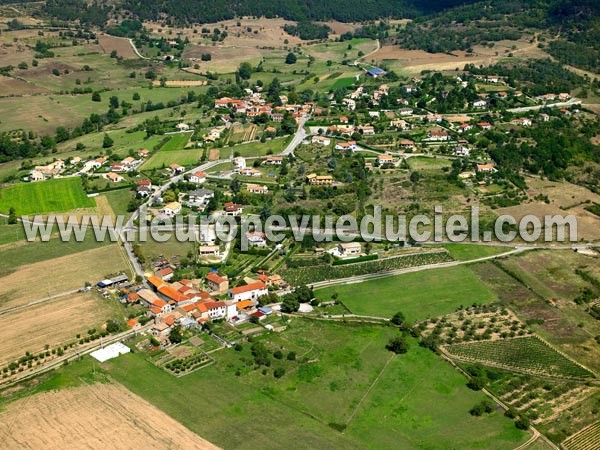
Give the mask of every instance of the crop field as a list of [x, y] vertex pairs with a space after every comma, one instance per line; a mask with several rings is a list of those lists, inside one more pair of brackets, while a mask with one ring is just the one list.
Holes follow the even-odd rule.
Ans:
[[150, 157], [141, 167], [142, 170], [158, 169], [169, 166], [174, 163], [179, 164], [187, 168], [198, 164], [202, 155], [202, 149], [194, 148], [185, 149], [190, 137], [190, 133], [182, 133], [180, 134], [171, 135], [170, 140], [157, 152]]
[[380, 279], [331, 287], [316, 291], [316, 296], [323, 300], [329, 300], [333, 294], [337, 294], [339, 299], [355, 314], [389, 317], [401, 310], [409, 321], [422, 320], [429, 317], [435, 317], [453, 312], [461, 305], [466, 306], [475, 303], [482, 304], [494, 301], [495, 297], [473, 274], [469, 269], [463, 266], [457, 266], [448, 268], [421, 271]]
[[251, 141], [255, 139], [258, 132], [258, 127], [254, 124], [248, 124], [244, 125], [235, 125], [233, 128], [232, 133], [229, 139], [229, 143], [238, 143]]
[[77, 334], [85, 334], [87, 330], [101, 325], [110, 319], [115, 318], [115, 309], [107, 301], [91, 293], [79, 293], [66, 296], [24, 309], [0, 315], [0, 326], [2, 330], [2, 340], [0, 340], [0, 366], [21, 356], [27, 351], [37, 353], [44, 350], [44, 345], [54, 346], [74, 340]]
[[79, 178], [56, 179], [33, 183], [12, 185], [2, 189], [0, 192], [0, 211], [7, 212], [11, 207], [15, 208], [17, 215], [24, 215], [37, 213], [60, 212], [70, 211], [79, 208], [89, 208], [95, 206], [95, 202], [92, 198], [88, 198], [84, 191]]
[[[528, 433], [517, 430], [512, 423], [499, 412], [480, 418], [471, 417], [466, 411], [484, 396], [466, 388], [464, 378], [431, 352], [420, 347], [412, 340], [409, 354], [394, 357], [384, 349], [385, 342], [395, 332], [387, 327], [362, 326], [356, 327], [293, 318], [285, 332], [257, 337], [272, 356], [278, 349], [285, 356], [281, 359], [274, 358], [266, 373], [246, 361], [253, 359], [249, 344], [243, 344], [241, 351], [228, 349], [213, 353], [217, 363], [178, 379], [155, 366], [139, 353], [126, 355], [100, 366], [112, 377], [192, 430], [225, 448], [278, 448], [283, 441], [298, 442], [301, 448], [363, 448], [367, 446], [442, 449], [441, 442], [452, 442], [458, 448], [484, 447], [494, 449], [514, 448], [527, 439]], [[226, 419], [234, 422], [244, 433], [232, 433], [218, 425]], [[277, 418], [277, 426], [256, 419], [257, 415]], [[273, 375], [274, 368], [284, 368], [284, 375], [277, 379]], [[290, 361], [285, 355], [292, 350], [297, 357]], [[234, 382], [236, 390], [228, 388]], [[203, 401], [189, 401], [198, 398]]]
[[220, 158], [229, 158], [232, 151], [242, 157], [264, 156], [270, 154], [277, 154], [284, 150], [290, 138], [275, 138], [263, 143], [255, 141], [237, 145], [231, 148], [224, 148], [220, 149]]
[[134, 58], [138, 58], [137, 54], [134, 51], [132, 46], [127, 38], [117, 37], [104, 34], [99, 34], [98, 37], [99, 45], [101, 46], [105, 53], [109, 54], [113, 51], [116, 51], [118, 55], [126, 59]]
[[[554, 251], [549, 253], [542, 251], [532, 253], [529, 258], [534, 257], [540, 267], [530, 266], [532, 273], [546, 273], [547, 284], [534, 278], [535, 284], [525, 281], [533, 278], [532, 274], [523, 277], [523, 269], [514, 270], [514, 260], [519, 261], [520, 257], [510, 257], [504, 260], [476, 264], [470, 267], [490, 290], [494, 292], [503, 304], [513, 310], [522, 321], [531, 320], [537, 321], [532, 327], [540, 336], [574, 359], [595, 371], [600, 371], [600, 349], [594, 339], [597, 334], [597, 321], [586, 312], [584, 307], [569, 300], [556, 299], [555, 303], [549, 302], [547, 297], [540, 295], [535, 290], [537, 286], [551, 287], [558, 283], [564, 283], [560, 280], [569, 270], [574, 272], [577, 267], [582, 266], [597, 278], [596, 265], [588, 265], [583, 261], [594, 262], [591, 258], [567, 251]], [[572, 257], [581, 258], [582, 263], [567, 262]], [[551, 267], [557, 267], [559, 271], [547, 271]], [[541, 258], [545, 254], [550, 257], [544, 262]], [[576, 286], [582, 280], [575, 280]], [[570, 255], [567, 260], [561, 258]], [[546, 264], [546, 269], [540, 265]]]
[[148, 402], [133, 394], [122, 386], [114, 383], [100, 383], [55, 391], [45, 392], [10, 403], [0, 414], [0, 432], [3, 436], [3, 449], [23, 449], [26, 442], [27, 448], [41, 448], [50, 449], [103, 447], [110, 448], [122, 447], [200, 449], [217, 449], [214, 445], [195, 434]]
[[569, 379], [588, 379], [594, 377], [593, 373], [559, 353], [547, 344], [535, 336], [506, 339], [456, 344], [444, 347], [446, 351], [451, 355], [461, 360], [532, 374]]
[[129, 267], [116, 243], [102, 247], [44, 261], [21, 266], [15, 271], [6, 276], [0, 278], [3, 287], [0, 293], [0, 307], [4, 309], [27, 304], [45, 297], [83, 287], [86, 281], [92, 283], [104, 279], [108, 275], [123, 271], [129, 274]]
[[563, 442], [562, 445], [566, 450], [595, 450], [599, 448], [600, 438], [600, 422], [596, 422]]
[[287, 281], [293, 285], [309, 284], [322, 281], [349, 278], [354, 276], [378, 273], [418, 266], [454, 261], [446, 251], [419, 254], [407, 255], [359, 263], [337, 266], [327, 266], [325, 265], [284, 269], [281, 274]]

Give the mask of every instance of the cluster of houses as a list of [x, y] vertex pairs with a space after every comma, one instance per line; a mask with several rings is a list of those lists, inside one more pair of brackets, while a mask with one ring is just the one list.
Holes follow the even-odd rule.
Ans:
[[[172, 268], [166, 266], [147, 278], [148, 288], [142, 288], [125, 294], [122, 300], [128, 303], [141, 303], [146, 309], [146, 315], [155, 321], [150, 333], [161, 342], [167, 341], [170, 333], [174, 326], [179, 325], [184, 328], [199, 327], [205, 323], [218, 320], [237, 321], [248, 319], [259, 311], [257, 299], [269, 293], [269, 287], [279, 288], [287, 286], [279, 275], [268, 275], [263, 271], [259, 272], [256, 279], [246, 279], [247, 283], [241, 286], [229, 287], [230, 281], [227, 276], [221, 275], [214, 271], [209, 272], [202, 280], [194, 280], [182, 279], [178, 281], [172, 281], [174, 274]], [[127, 324], [131, 327], [139, 326], [138, 319], [133, 319]], [[267, 307], [259, 319], [268, 314]]]
[[242, 99], [236, 99], [227, 97], [223, 97], [215, 100], [215, 109], [220, 110], [232, 110], [237, 114], [244, 114], [249, 117], [268, 116], [271, 121], [276, 122], [282, 122], [286, 112], [292, 114], [292, 117], [298, 121], [309, 114], [312, 109], [312, 103], [298, 104], [292, 104], [288, 103], [288, 98], [284, 95], [280, 96], [281, 106], [276, 106], [272, 103], [268, 103], [261, 93], [246, 89], [247, 96]]

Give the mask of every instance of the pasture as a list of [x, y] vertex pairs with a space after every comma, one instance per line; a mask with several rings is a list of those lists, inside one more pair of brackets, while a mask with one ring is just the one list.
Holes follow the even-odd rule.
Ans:
[[168, 136], [170, 140], [164, 145], [145, 162], [142, 164], [141, 169], [144, 170], [159, 169], [167, 167], [175, 163], [183, 166], [187, 168], [198, 165], [202, 154], [202, 149], [195, 147], [185, 149], [184, 147], [189, 143], [190, 133], [181, 133]]
[[90, 208], [95, 206], [95, 202], [92, 198], [88, 198], [85, 193], [78, 177], [73, 178], [55, 179], [35, 183], [17, 184], [9, 186], [0, 190], [0, 211], [7, 213], [11, 207], [15, 208], [17, 215], [26, 215], [39, 213], [62, 212], [70, 211], [81, 208]]
[[106, 382], [41, 393], [31, 398], [23, 398], [9, 404], [0, 414], [0, 433], [4, 436], [3, 449], [21, 449], [25, 441], [30, 448], [54, 449], [102, 447], [110, 448], [125, 447], [199, 449], [217, 449], [214, 445], [203, 439], [151, 404], [130, 392], [121, 385]]
[[[412, 340], [409, 354], [394, 356], [384, 349], [385, 343], [394, 332], [390, 327], [352, 326], [293, 318], [285, 332], [259, 338], [269, 351], [296, 352], [296, 360], [274, 359], [266, 374], [243, 361], [253, 358], [247, 343], [240, 352], [228, 348], [213, 355], [218, 361], [211, 366], [177, 379], [156, 367], [139, 353], [126, 355], [101, 366], [112, 377], [192, 430], [225, 448], [278, 448], [283, 441], [297, 442], [301, 448], [362, 448], [366, 446], [441, 449], [450, 441], [456, 448], [474, 448], [511, 449], [527, 439], [527, 434], [516, 429], [511, 421], [498, 412], [478, 418], [468, 415], [468, 409], [485, 397], [480, 393], [467, 390], [464, 378], [431, 352], [420, 347]], [[232, 420], [244, 433], [232, 433], [217, 424]], [[279, 379], [273, 378], [273, 368], [285, 367], [285, 374]], [[256, 416], [277, 418], [276, 428], [268, 421], [256, 420]]]
[[463, 266], [421, 271], [385, 278], [331, 287], [316, 291], [316, 296], [323, 300], [330, 300], [333, 294], [337, 294], [337, 298], [345, 304], [354, 314], [390, 317], [399, 311], [403, 312], [409, 321], [422, 320], [429, 317], [434, 317], [454, 312], [459, 305], [467, 306], [476, 303], [482, 304], [494, 301], [496, 297], [484, 284], [479, 281], [469, 269]]

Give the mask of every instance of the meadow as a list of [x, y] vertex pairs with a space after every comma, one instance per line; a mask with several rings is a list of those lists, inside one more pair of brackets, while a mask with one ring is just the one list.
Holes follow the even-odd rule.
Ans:
[[17, 215], [23, 215], [39, 213], [60, 212], [65, 212], [80, 208], [89, 208], [95, 206], [95, 202], [92, 198], [88, 198], [84, 191], [79, 178], [66, 178], [62, 179], [55, 179], [33, 183], [11, 185], [5, 188], [0, 191], [0, 211], [4, 212], [8, 212], [11, 207], [15, 208]]
[[355, 314], [389, 317], [401, 310], [409, 321], [422, 320], [429, 317], [435, 317], [453, 312], [461, 305], [467, 306], [476, 303], [482, 304], [494, 301], [496, 297], [484, 284], [479, 281], [469, 269], [464, 266], [427, 270], [374, 280], [331, 287], [316, 291], [316, 296], [323, 300], [329, 300], [334, 294]]
[[169, 136], [169, 140], [141, 166], [142, 170], [160, 169], [174, 164], [178, 164], [188, 168], [199, 164], [202, 153], [202, 149], [194, 147], [194, 148], [185, 149], [190, 137], [190, 133], [182, 133]]
[[[482, 393], [467, 390], [465, 379], [433, 353], [420, 347], [413, 340], [408, 354], [395, 356], [384, 349], [385, 341], [395, 333], [392, 328], [367, 326], [355, 327], [293, 318], [285, 332], [259, 338], [269, 351], [296, 352], [296, 360], [275, 359], [265, 373], [245, 362], [252, 359], [248, 343], [239, 352], [229, 348], [212, 355], [218, 360], [213, 365], [180, 378], [174, 377], [150, 363], [141, 353], [129, 354], [101, 365], [110, 376], [196, 433], [225, 448], [279, 448], [282, 442], [293, 442], [296, 448], [342, 448], [389, 447], [442, 449], [450, 442], [456, 448], [513, 448], [527, 439], [527, 433], [517, 430], [510, 420], [497, 411], [488, 416], [476, 418], [468, 414], [469, 408], [484, 398]], [[244, 433], [232, 433], [226, 427], [218, 426], [225, 420], [232, 422]], [[273, 378], [273, 369], [286, 368], [282, 378]], [[257, 417], [276, 418], [276, 426], [270, 421], [256, 419]]]

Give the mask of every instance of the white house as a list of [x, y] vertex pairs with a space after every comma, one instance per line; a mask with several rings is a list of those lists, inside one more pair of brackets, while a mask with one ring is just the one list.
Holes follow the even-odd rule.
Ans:
[[266, 285], [262, 282], [256, 282], [243, 286], [236, 287], [229, 289], [229, 295], [231, 299], [237, 302], [244, 300], [256, 300], [260, 297], [269, 293]]
[[312, 137], [311, 143], [314, 144], [325, 146], [329, 146], [331, 141], [330, 138], [329, 138], [325, 136], [319, 136], [317, 135]]
[[233, 160], [236, 170], [240, 170], [245, 168], [246, 166], [246, 162], [244, 158], [242, 157], [237, 157], [233, 159]]
[[340, 243], [337, 248], [340, 255], [345, 256], [349, 256], [360, 255], [362, 252], [362, 248], [360, 242], [350, 242], [346, 243]]
[[247, 232], [246, 234], [246, 238], [250, 246], [259, 247], [266, 247], [267, 244], [266, 237], [265, 233], [259, 232]]
[[260, 185], [248, 184], [246, 187], [248, 192], [250, 193], [263, 195], [268, 193], [269, 191], [268, 187], [264, 185]]
[[197, 172], [192, 173], [189, 178], [190, 183], [200, 184], [205, 182], [206, 180], [206, 173], [205, 173], [201, 171], [197, 171]]
[[189, 127], [190, 128], [188, 124], [181, 122], [183, 123], [178, 123], [176, 126], [177, 130], [182, 131], [189, 131]]
[[475, 108], [485, 108], [487, 104], [487, 103], [485, 100], [481, 99], [474, 101], [472, 105]]
[[178, 202], [171, 202], [164, 206], [160, 211], [163, 215], [170, 217], [174, 216], [180, 213], [182, 209], [182, 205]]

